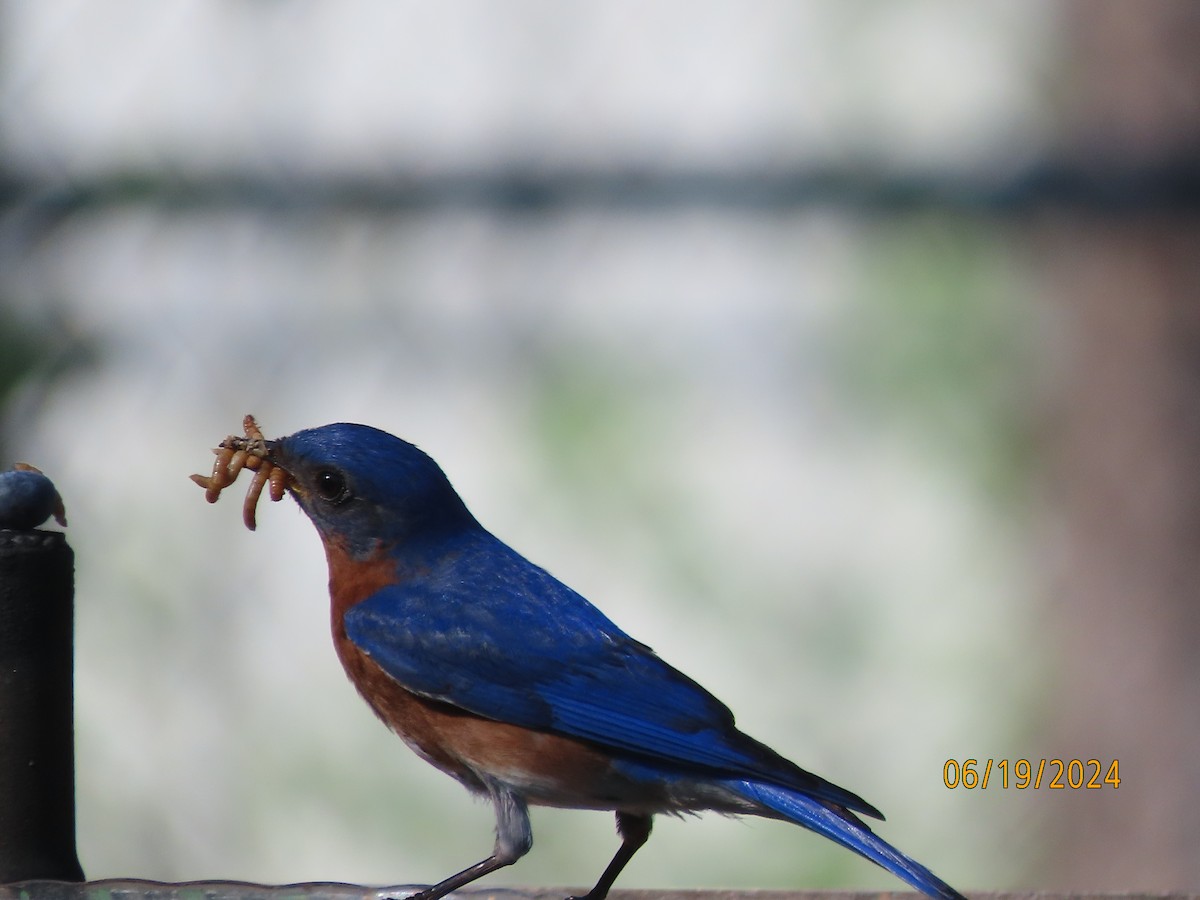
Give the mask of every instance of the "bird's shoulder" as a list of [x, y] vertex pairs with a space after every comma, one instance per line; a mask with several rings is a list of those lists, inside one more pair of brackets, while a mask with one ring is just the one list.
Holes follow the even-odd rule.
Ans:
[[483, 530], [440, 542], [436, 548], [408, 547], [401, 553], [391, 552], [389, 564], [364, 565], [342, 580], [344, 588], [337, 593], [354, 602], [342, 602], [346, 633], [367, 652], [404, 651], [413, 654], [453, 655], [461, 661], [493, 657], [492, 665], [507, 661], [530, 674], [542, 664], [572, 660], [595, 663], [599, 657], [652, 654], [650, 648], [630, 637], [581, 595]]

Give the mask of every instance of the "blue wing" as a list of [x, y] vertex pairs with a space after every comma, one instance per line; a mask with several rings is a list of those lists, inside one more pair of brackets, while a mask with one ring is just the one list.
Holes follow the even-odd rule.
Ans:
[[857, 796], [803, 770], [738, 730], [729, 709], [695, 682], [661, 660], [650, 648], [631, 638], [582, 597], [484, 531], [470, 535], [431, 565], [414, 566], [425, 574], [380, 590], [348, 611], [344, 620], [347, 637], [407, 689], [491, 719], [591, 741], [641, 758], [730, 776], [760, 778], [869, 815], [880, 813]]

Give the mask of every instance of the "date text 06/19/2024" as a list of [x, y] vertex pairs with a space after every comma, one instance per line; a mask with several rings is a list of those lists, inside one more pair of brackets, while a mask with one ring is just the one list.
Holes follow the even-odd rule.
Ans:
[[986, 789], [990, 786], [1005, 789], [1086, 789], [1095, 790], [1107, 788], [1117, 789], [1120, 785], [1119, 761], [1115, 759], [1106, 765], [1100, 759], [1043, 759], [1039, 760], [1019, 759], [980, 760], [969, 758], [961, 761], [948, 759], [943, 768], [943, 781], [946, 788]]

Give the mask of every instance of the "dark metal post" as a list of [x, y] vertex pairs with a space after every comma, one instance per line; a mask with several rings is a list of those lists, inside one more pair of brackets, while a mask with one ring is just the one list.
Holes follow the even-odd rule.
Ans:
[[75, 847], [73, 703], [73, 552], [62, 533], [36, 530], [0, 530], [0, 883], [33, 879], [84, 880]]

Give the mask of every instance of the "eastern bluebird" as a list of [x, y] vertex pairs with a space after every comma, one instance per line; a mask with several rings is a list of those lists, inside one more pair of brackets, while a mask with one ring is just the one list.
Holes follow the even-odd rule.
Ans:
[[375, 713], [419, 755], [493, 803], [497, 821], [493, 854], [416, 895], [416, 900], [434, 900], [522, 857], [532, 846], [528, 804], [615, 811], [621, 847], [584, 900], [603, 900], [622, 869], [649, 837], [653, 814], [709, 810], [786, 820], [815, 831], [875, 862], [929, 896], [949, 899], [963, 896], [923, 866], [880, 839], [854, 813], [883, 819], [877, 809], [856, 795], [799, 767], [736, 728], [733, 713], [711, 694], [624, 632], [587, 600], [496, 538], [476, 521], [435, 461], [411, 444], [367, 425], [331, 424], [267, 442], [267, 460], [289, 473], [288, 489], [317, 528], [327, 553], [334, 647], [349, 677]]

